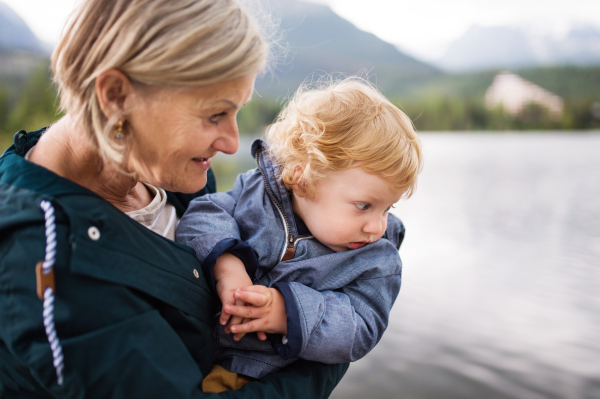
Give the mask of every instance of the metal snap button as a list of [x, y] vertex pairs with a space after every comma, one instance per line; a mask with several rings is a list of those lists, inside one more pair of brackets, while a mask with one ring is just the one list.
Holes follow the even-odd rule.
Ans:
[[92, 226], [88, 228], [88, 235], [91, 240], [96, 241], [100, 238], [100, 232], [98, 228], [94, 226]]
[[197, 278], [199, 278], [199, 273], [195, 268], [193, 271], [194, 276]]

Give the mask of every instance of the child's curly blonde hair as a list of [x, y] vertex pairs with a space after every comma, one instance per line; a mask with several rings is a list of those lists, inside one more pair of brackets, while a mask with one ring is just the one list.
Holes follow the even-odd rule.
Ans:
[[417, 177], [422, 167], [422, 157], [420, 141], [415, 133], [411, 120], [368, 82], [359, 78], [348, 78], [341, 81], [330, 83], [314, 90], [300, 89], [283, 109], [276, 121], [266, 130], [266, 141], [281, 170], [281, 178], [288, 189], [299, 184], [309, 199], [314, 198], [316, 188], [325, 170], [344, 170], [359, 166], [366, 172], [379, 176], [390, 183], [394, 191], [402, 191], [405, 198], [410, 197], [415, 190]]

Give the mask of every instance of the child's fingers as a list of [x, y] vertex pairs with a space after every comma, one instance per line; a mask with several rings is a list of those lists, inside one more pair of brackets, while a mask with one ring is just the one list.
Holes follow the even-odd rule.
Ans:
[[258, 331], [257, 334], [258, 338], [263, 341], [267, 339], [265, 332], [262, 331]]
[[225, 304], [222, 310], [219, 320], [219, 321], [221, 325], [226, 325], [231, 315], [225, 312]]
[[[240, 324], [243, 322], [243, 317], [235, 315], [233, 315], [229, 320], [229, 324], [225, 327], [225, 331], [226, 333], [230, 333], [230, 329], [229, 328], [231, 325]], [[248, 306], [246, 303], [240, 300], [235, 300], [234, 304], [237, 306]]]
[[221, 325], [226, 325], [229, 320], [231, 315], [225, 311], [225, 307], [228, 305], [238, 304], [236, 302], [235, 295], [231, 295], [231, 293], [227, 294], [225, 293], [221, 295], [222, 309], [221, 314], [219, 318], [219, 321]]
[[233, 339], [236, 341], [239, 341], [242, 337], [246, 335], [246, 333], [237, 333], [233, 335]]
[[260, 293], [261, 294], [266, 295], [268, 294], [270, 289], [268, 287], [261, 285], [253, 285], [249, 286], [240, 288], [236, 291]]
[[239, 316], [243, 318], [253, 319], [264, 316], [264, 308], [260, 307], [248, 306], [244, 306], [224, 305], [224, 309], [227, 313], [235, 316]]
[[260, 292], [253, 291], [249, 291], [242, 289], [235, 291], [235, 298], [243, 301], [257, 307], [267, 306], [271, 299], [271, 294], [268, 288], [260, 286], [266, 290], [266, 291], [261, 290]]
[[[242, 337], [246, 335], [245, 333], [238, 333], [234, 334], [233, 338], [235, 341], [239, 341]], [[251, 319], [243, 318], [239, 324], [243, 324], [249, 322], [250, 320]], [[233, 321], [229, 327], [233, 326], [233, 324], [234, 326]], [[238, 317], [237, 315], [236, 317]]]
[[228, 325], [226, 326], [225, 326], [224, 330], [226, 333], [230, 333], [230, 327], [233, 325], [241, 324], [243, 322], [243, 318], [239, 316], [232, 316], [229, 321]]
[[264, 329], [264, 325], [262, 328], [261, 326], [263, 323], [256, 319], [243, 324], [231, 326], [231, 331], [236, 334], [241, 333], [247, 333], [261, 331]]

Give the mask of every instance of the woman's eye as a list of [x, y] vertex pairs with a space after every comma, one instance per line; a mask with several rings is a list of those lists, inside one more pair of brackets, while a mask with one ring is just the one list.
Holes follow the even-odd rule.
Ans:
[[226, 115], [226, 113], [224, 112], [216, 114], [210, 116], [209, 119], [211, 123], [215, 124], [219, 122], [219, 120], [221, 117]]
[[358, 203], [356, 204], [355, 204], [357, 208], [361, 210], [362, 211], [367, 210], [370, 206], [370, 204], [366, 203]]

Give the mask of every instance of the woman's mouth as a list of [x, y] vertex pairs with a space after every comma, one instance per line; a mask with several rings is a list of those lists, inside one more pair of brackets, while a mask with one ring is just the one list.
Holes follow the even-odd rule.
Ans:
[[192, 161], [199, 166], [205, 169], [207, 169], [210, 167], [211, 163], [211, 159], [209, 158], [193, 158]]
[[370, 242], [364, 241], [360, 242], [352, 242], [349, 244], [349, 248], [352, 249], [357, 249], [362, 247], [369, 243]]

